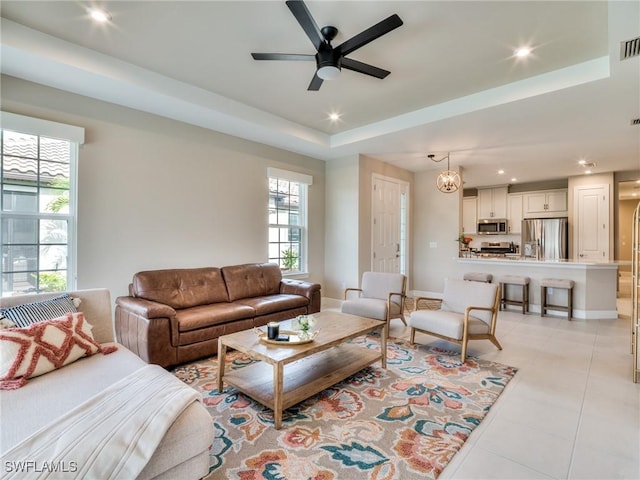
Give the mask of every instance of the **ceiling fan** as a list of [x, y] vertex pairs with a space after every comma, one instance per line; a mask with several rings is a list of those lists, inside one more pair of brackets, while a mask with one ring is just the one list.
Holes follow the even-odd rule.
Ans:
[[343, 68], [382, 79], [386, 77], [390, 72], [374, 66], [345, 57], [357, 49], [401, 26], [403, 22], [397, 14], [392, 15], [335, 47], [331, 46], [331, 42], [336, 36], [339, 30], [333, 26], [325, 26], [320, 29], [302, 0], [288, 0], [286, 4], [317, 50], [316, 55], [306, 54], [252, 53], [252, 57], [256, 60], [291, 60], [304, 61], [315, 60], [317, 66], [316, 71], [307, 90], [318, 91], [324, 80], [329, 80], [337, 77]]

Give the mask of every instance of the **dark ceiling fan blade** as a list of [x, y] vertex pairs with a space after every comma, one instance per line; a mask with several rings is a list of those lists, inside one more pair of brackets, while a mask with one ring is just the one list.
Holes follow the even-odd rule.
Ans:
[[375, 25], [367, 29], [342, 43], [340, 46], [336, 47], [342, 55], [346, 55], [378, 38], [383, 35], [403, 25], [403, 22], [397, 14], [394, 14]]
[[288, 0], [286, 3], [288, 7], [309, 38], [317, 51], [324, 40], [319, 28], [306, 6], [302, 0]]
[[274, 60], [297, 61], [304, 61], [315, 60], [315, 55], [301, 54], [292, 54], [270, 53], [251, 53], [253, 59], [258, 60]]
[[361, 62], [351, 59], [347, 58], [343, 58], [341, 64], [343, 68], [375, 77], [382, 79], [389, 75], [391, 73], [388, 71], [380, 68]]
[[318, 91], [323, 83], [323, 79], [319, 78], [317, 74], [317, 72], [312, 79], [311, 83], [309, 85], [308, 90], [311, 91]]

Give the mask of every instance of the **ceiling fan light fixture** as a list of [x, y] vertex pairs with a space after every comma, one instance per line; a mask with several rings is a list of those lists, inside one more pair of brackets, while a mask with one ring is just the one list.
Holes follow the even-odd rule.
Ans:
[[330, 80], [334, 79], [338, 77], [341, 71], [337, 66], [331, 65], [325, 65], [318, 68], [317, 73], [318, 77], [324, 80]]

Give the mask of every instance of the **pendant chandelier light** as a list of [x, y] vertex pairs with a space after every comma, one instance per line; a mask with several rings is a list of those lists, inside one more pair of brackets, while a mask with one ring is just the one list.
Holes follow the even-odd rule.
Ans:
[[461, 180], [460, 176], [457, 172], [450, 169], [450, 155], [448, 152], [447, 155], [436, 161], [434, 154], [429, 154], [428, 158], [437, 163], [442, 162], [445, 158], [447, 161], [447, 169], [440, 172], [437, 178], [436, 183], [438, 190], [444, 193], [452, 193], [458, 190], [461, 184]]

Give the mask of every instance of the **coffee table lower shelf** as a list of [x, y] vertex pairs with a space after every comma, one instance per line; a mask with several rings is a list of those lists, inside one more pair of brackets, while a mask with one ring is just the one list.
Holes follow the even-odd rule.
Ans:
[[[275, 427], [279, 429], [281, 416], [283, 410], [302, 401], [356, 373], [365, 367], [383, 358], [380, 351], [367, 349], [360, 346], [343, 344], [301, 359], [286, 365], [282, 377], [282, 391], [278, 392], [276, 386], [278, 365], [264, 362], [257, 362], [246, 367], [231, 371], [223, 376], [223, 381], [234, 386], [239, 390], [263, 405], [274, 410]], [[281, 410], [277, 412], [278, 394], [282, 397]]]

